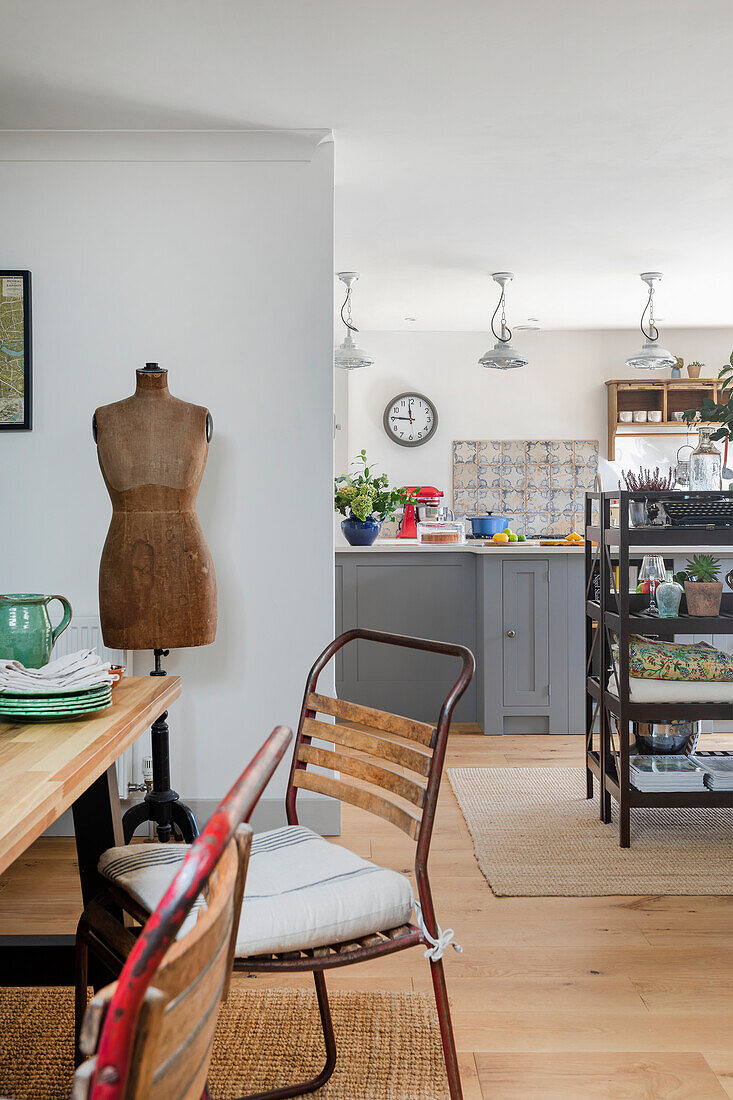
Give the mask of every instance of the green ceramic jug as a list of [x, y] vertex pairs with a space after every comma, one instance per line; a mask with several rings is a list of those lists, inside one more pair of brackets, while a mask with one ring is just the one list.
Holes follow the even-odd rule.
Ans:
[[[0, 659], [11, 659], [20, 661], [27, 668], [39, 668], [48, 663], [54, 643], [71, 621], [72, 609], [67, 599], [60, 595], [46, 595], [30, 593], [0, 595]], [[59, 599], [65, 610], [60, 623], [52, 628], [47, 608], [48, 602]]]

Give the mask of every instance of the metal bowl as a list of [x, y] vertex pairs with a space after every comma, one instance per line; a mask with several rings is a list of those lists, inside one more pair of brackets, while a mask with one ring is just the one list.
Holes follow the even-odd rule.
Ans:
[[699, 735], [699, 721], [678, 721], [667, 723], [638, 723], [636, 737], [637, 753], [644, 755], [659, 755], [680, 754], [693, 751], [696, 746]]

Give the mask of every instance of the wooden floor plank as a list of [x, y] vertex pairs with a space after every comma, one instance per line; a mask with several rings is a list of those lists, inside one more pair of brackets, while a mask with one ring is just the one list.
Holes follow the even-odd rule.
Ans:
[[701, 1054], [687, 1053], [660, 1054], [633, 1052], [613, 1055], [594, 1051], [583, 1054], [525, 1054], [519, 1055], [493, 1054], [476, 1054], [476, 1063], [484, 1097], [500, 1100], [625, 1100], [724, 1100], [726, 1093]]

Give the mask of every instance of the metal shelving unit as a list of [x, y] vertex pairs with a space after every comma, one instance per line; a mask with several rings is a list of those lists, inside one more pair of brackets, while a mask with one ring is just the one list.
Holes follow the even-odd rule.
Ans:
[[[586, 742], [585, 746], [587, 797], [592, 799], [594, 778], [599, 784], [601, 821], [611, 823], [611, 798], [618, 802], [620, 847], [630, 846], [630, 812], [633, 807], [733, 807], [733, 791], [669, 792], [641, 792], [630, 784], [629, 759], [634, 723], [679, 720], [733, 720], [733, 703], [631, 703], [629, 680], [629, 639], [631, 634], [666, 638], [697, 633], [733, 634], [733, 594], [724, 593], [720, 616], [704, 618], [683, 614], [667, 620], [647, 614], [649, 597], [629, 592], [629, 560], [648, 552], [665, 553], [665, 548], [683, 548], [688, 552], [727, 548], [733, 554], [733, 529], [673, 526], [629, 528], [629, 500], [664, 500], [674, 493], [588, 492], [585, 507], [586, 545]], [[687, 494], [703, 500], [733, 498], [733, 492]], [[619, 527], [610, 526], [610, 500], [619, 500]], [[619, 646], [618, 675], [611, 659], [613, 635]], [[614, 576], [614, 562], [618, 563], [618, 588]]]

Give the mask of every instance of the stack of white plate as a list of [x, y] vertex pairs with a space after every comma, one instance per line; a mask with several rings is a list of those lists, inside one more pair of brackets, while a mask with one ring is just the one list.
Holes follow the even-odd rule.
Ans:
[[705, 789], [705, 772], [696, 766], [692, 758], [685, 755], [641, 755], [630, 757], [630, 781], [636, 789], [645, 792], [662, 791], [666, 792], [689, 791], [701, 791]]

